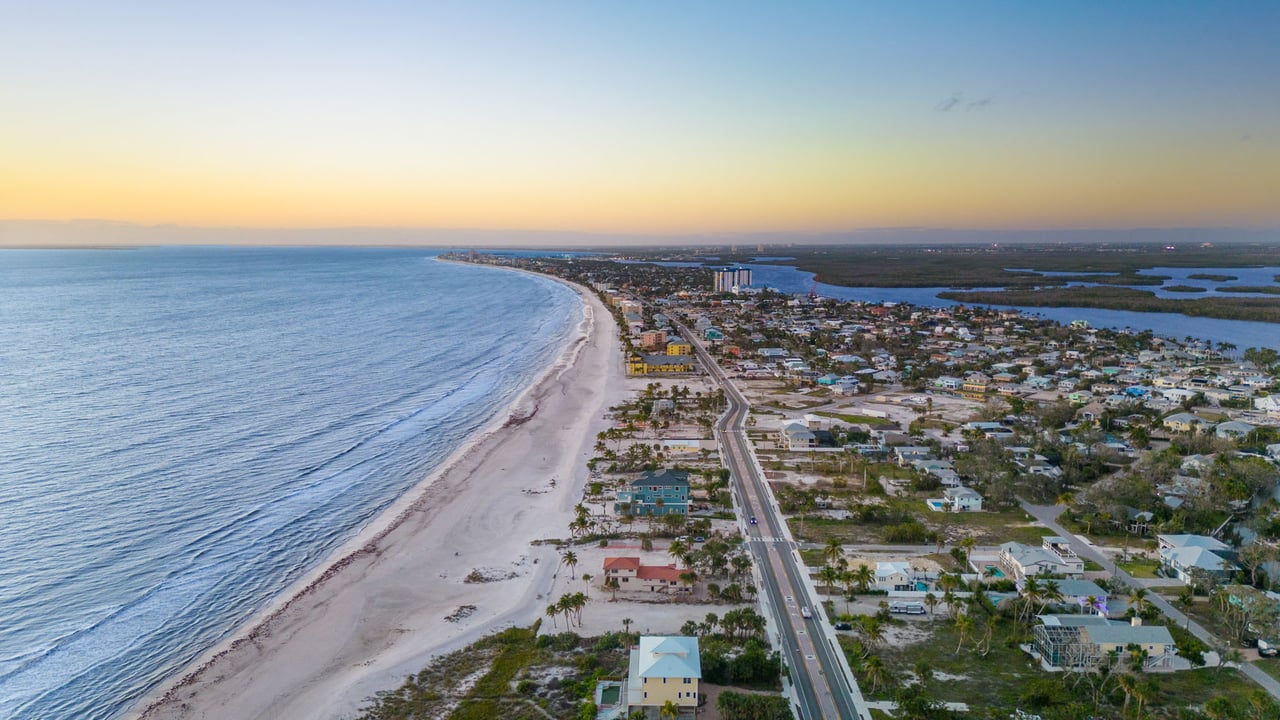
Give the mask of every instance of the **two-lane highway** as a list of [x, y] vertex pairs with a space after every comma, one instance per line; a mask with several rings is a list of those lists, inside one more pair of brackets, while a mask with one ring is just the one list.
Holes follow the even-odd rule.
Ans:
[[725, 391], [728, 409], [715, 425], [715, 433], [733, 480], [733, 490], [743, 513], [754, 520], [747, 524], [747, 543], [761, 578], [765, 604], [772, 614], [779, 635], [775, 639], [789, 669], [796, 707], [802, 720], [825, 719], [870, 720], [870, 712], [855, 681], [851, 676], [823, 612], [810, 592], [796, 548], [784, 526], [784, 521], [765, 484], [744, 429], [750, 405], [688, 328], [680, 327], [684, 337], [689, 338], [703, 366]]

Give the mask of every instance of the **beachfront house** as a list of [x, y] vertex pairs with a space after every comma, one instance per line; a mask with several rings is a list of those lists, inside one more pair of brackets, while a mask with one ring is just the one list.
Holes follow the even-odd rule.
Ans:
[[687, 515], [688, 511], [690, 488], [687, 472], [668, 469], [662, 469], [655, 471], [646, 471], [630, 483], [626, 489], [618, 491], [614, 511], [622, 516], [626, 514], [642, 516], [678, 514]]
[[623, 716], [637, 709], [652, 713], [670, 701], [680, 710], [681, 715], [694, 716], [698, 705], [701, 670], [698, 641], [697, 637], [671, 636], [642, 636], [637, 646], [630, 651], [626, 691], [627, 704]]
[[[624, 557], [606, 557], [603, 563], [603, 571], [605, 587], [609, 587], [609, 580], [617, 580], [619, 590], [646, 590], [650, 592], [665, 592], [671, 589], [679, 589], [682, 571], [675, 564], [659, 565], [643, 565], [639, 557]], [[686, 590], [691, 590], [691, 585], [686, 585]]]

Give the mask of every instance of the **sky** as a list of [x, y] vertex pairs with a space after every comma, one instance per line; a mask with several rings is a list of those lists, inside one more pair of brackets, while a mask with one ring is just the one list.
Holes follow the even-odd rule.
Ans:
[[628, 236], [836, 234], [874, 228], [1023, 229], [1223, 228], [1280, 229], [1280, 2], [1252, 2], [645, 2], [441, 3], [81, 2], [0, 0], [0, 220], [92, 226], [71, 221], [209, 228], [332, 228], [469, 229]]

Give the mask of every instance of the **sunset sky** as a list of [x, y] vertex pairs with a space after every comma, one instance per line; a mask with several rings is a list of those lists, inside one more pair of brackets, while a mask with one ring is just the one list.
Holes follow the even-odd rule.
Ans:
[[7, 2], [0, 21], [0, 220], [102, 220], [211, 227], [308, 227], [483, 228], [618, 233], [834, 232], [885, 227], [991, 228], [1280, 227], [1280, 2], [899, 2], [857, 3], [631, 2], [461, 3]]

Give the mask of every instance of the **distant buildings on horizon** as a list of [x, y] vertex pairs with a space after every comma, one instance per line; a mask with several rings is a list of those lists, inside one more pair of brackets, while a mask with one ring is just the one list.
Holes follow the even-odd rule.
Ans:
[[750, 286], [752, 281], [752, 272], [750, 268], [733, 267], [714, 269], [714, 292], [731, 292], [735, 293], [741, 288]]

